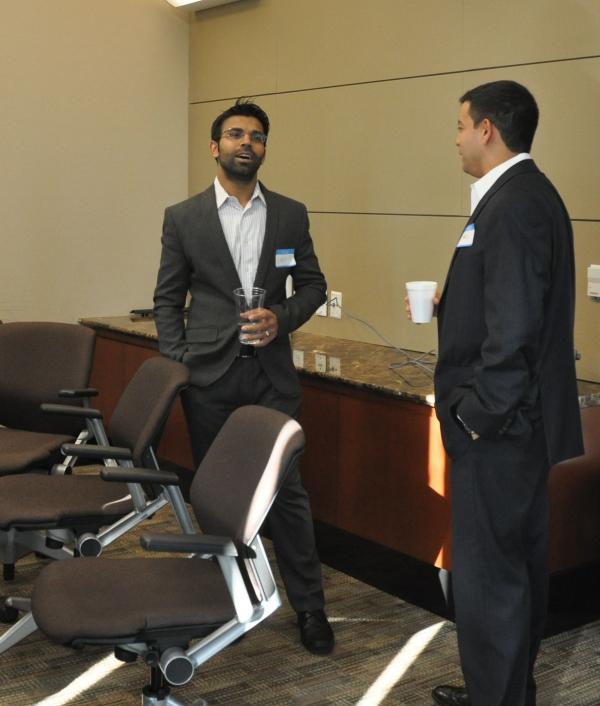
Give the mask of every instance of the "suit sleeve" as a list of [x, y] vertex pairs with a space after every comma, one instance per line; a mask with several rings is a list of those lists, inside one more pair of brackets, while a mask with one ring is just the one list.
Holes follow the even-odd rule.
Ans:
[[303, 206], [300, 222], [300, 236], [295, 252], [296, 264], [291, 273], [294, 285], [294, 294], [279, 304], [269, 307], [277, 315], [279, 327], [279, 335], [286, 335], [297, 329], [309, 319], [320, 305], [325, 302], [326, 298], [327, 285], [317, 259], [309, 229], [309, 220], [306, 210]]
[[483, 342], [473, 378], [456, 407], [456, 413], [467, 427], [484, 436], [495, 436], [506, 432], [519, 408], [536, 401], [539, 349], [547, 294], [550, 287], [552, 252], [553, 223], [541, 200], [536, 203], [529, 194], [521, 194], [502, 209], [498, 209], [498, 215], [492, 219], [484, 246], [484, 268], [483, 307], [487, 334]]
[[186, 350], [183, 312], [190, 282], [190, 276], [189, 265], [182, 247], [172, 215], [168, 208], [165, 212], [163, 227], [161, 259], [154, 296], [154, 316], [159, 338], [159, 350], [165, 356], [175, 360], [181, 361]]

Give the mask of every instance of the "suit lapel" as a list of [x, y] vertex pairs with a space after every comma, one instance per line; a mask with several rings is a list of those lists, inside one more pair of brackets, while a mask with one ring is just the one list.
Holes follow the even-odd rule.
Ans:
[[239, 277], [235, 264], [232, 258], [231, 253], [223, 232], [216, 205], [216, 197], [213, 185], [203, 193], [205, 197], [203, 205], [205, 224], [210, 244], [221, 262], [223, 268], [224, 274], [228, 281], [232, 283], [232, 290], [242, 286]]
[[278, 226], [279, 215], [277, 206], [269, 191], [268, 191], [261, 182], [260, 186], [267, 205], [267, 212], [265, 232], [261, 253], [255, 277], [254, 286], [263, 287], [271, 264], [276, 242], [276, 237]]
[[[474, 211], [470, 216], [465, 227], [475, 222], [482, 211], [497, 192], [507, 183], [517, 175], [529, 172], [540, 172], [533, 160], [528, 159], [518, 162], [501, 175], [478, 203]], [[455, 249], [448, 271], [443, 291], [439, 301], [441, 305], [455, 260], [457, 256], [459, 248]]]
[[539, 171], [533, 160], [527, 159], [514, 165], [500, 176], [479, 202], [473, 213], [470, 217], [467, 225], [476, 221], [477, 217], [497, 192], [511, 180], [518, 175], [529, 172], [537, 172]]

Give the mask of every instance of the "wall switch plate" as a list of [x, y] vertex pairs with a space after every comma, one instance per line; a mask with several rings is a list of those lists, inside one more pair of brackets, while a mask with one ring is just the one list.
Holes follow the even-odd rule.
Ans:
[[296, 349], [293, 349], [293, 363], [296, 368], [304, 368], [304, 351]]
[[342, 319], [342, 293], [331, 290], [329, 300], [329, 314], [331, 318]]

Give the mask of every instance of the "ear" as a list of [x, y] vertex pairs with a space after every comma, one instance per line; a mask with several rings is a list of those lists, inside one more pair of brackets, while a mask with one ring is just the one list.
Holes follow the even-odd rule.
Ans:
[[483, 144], [488, 144], [492, 138], [495, 128], [492, 122], [487, 118], [483, 118], [479, 124], [481, 139]]
[[216, 159], [219, 155], [219, 146], [217, 141], [211, 140], [209, 143], [209, 147], [212, 157]]

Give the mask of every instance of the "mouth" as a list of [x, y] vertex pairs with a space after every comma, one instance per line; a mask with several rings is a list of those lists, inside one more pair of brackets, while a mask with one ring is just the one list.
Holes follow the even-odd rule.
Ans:
[[236, 158], [244, 162], [249, 162], [255, 159], [255, 154], [249, 151], [242, 151], [237, 153], [236, 154]]

